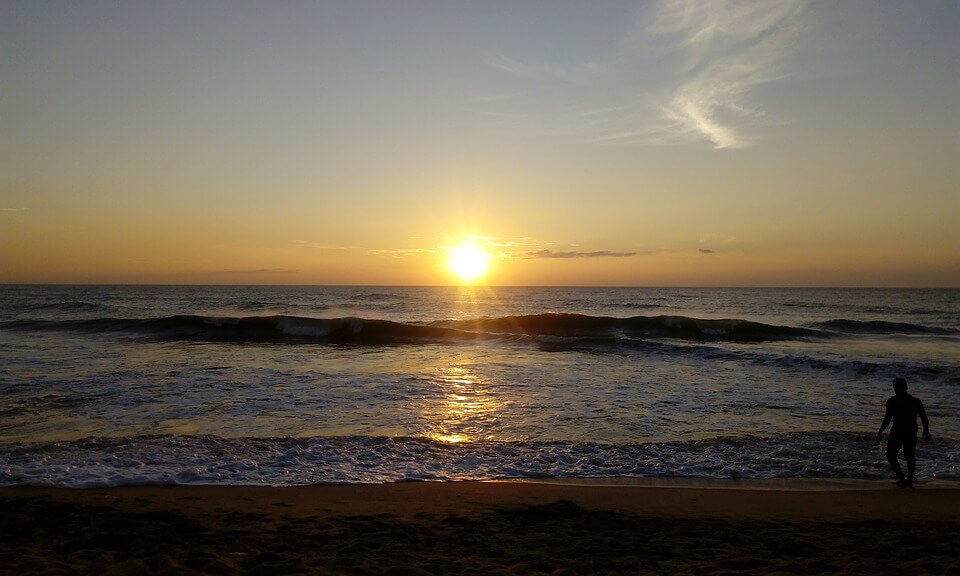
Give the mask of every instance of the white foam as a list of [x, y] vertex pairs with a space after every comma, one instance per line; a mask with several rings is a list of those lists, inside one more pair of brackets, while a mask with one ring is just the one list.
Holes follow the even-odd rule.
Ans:
[[[889, 477], [883, 453], [872, 448], [869, 434], [824, 432], [780, 435], [775, 437], [720, 438], [706, 441], [634, 444], [483, 442], [450, 444], [415, 438], [326, 437], [306, 439], [226, 439], [213, 436], [150, 436], [131, 438], [94, 438], [70, 442], [0, 445], [0, 485], [38, 485], [72, 487], [117, 486], [143, 484], [223, 484], [296, 485], [322, 483], [375, 483], [414, 480], [484, 480], [510, 478], [584, 478], [673, 477], [728, 479], [824, 478], [881, 479]], [[926, 447], [918, 468], [918, 477], [951, 480], [960, 478], [960, 450], [956, 441], [944, 440], [936, 448]]]

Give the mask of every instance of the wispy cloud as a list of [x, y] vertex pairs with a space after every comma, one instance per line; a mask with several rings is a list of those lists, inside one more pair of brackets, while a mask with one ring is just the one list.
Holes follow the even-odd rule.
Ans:
[[488, 248], [508, 249], [522, 247], [539, 246], [544, 244], [542, 242], [526, 237], [511, 237], [503, 238], [484, 236], [473, 236], [466, 239]]
[[440, 253], [444, 250], [441, 248], [404, 248], [402, 249], [372, 249], [367, 251], [368, 254], [376, 256], [381, 256], [397, 258], [402, 258], [414, 256], [421, 256], [425, 254], [435, 254]]
[[[551, 248], [556, 243], [524, 237], [467, 236], [463, 238], [434, 238], [429, 246], [405, 248], [371, 249], [365, 252], [370, 255], [391, 258], [413, 258], [434, 257], [445, 254], [465, 240], [490, 254], [494, 258], [506, 260], [596, 258], [626, 258], [640, 254], [642, 252], [622, 252], [611, 250], [596, 250], [592, 251], [576, 250], [555, 250]], [[646, 251], [641, 254], [651, 254], [657, 251]], [[566, 244], [576, 249], [577, 245]], [[424, 241], [431, 242], [424, 237]]]
[[293, 274], [301, 271], [297, 269], [275, 268], [264, 268], [260, 269], [248, 269], [226, 270], [214, 271], [198, 274], [225, 275], [249, 275], [272, 274]]
[[774, 2], [671, 0], [660, 4], [657, 18], [650, 30], [653, 40], [666, 50], [674, 52], [682, 58], [683, 65], [681, 81], [662, 108], [663, 117], [678, 131], [705, 138], [717, 148], [739, 148], [751, 143], [740, 126], [763, 120], [766, 113], [750, 105], [750, 93], [755, 87], [783, 77], [784, 73], [779, 64], [789, 41], [797, 29], [804, 6], [803, 0], [781, 0]]
[[753, 129], [775, 121], [753, 100], [758, 86], [786, 77], [784, 61], [800, 28], [804, 25], [806, 0], [742, 2], [738, 0], [661, 0], [642, 6], [634, 25], [621, 35], [611, 40], [606, 50], [586, 58], [547, 62], [529, 61], [499, 53], [490, 59], [490, 65], [511, 76], [531, 95], [524, 105], [514, 98], [508, 109], [522, 112], [546, 124], [556, 133], [594, 143], [630, 145], [706, 141], [718, 149], [747, 147], [755, 141]]
[[[553, 63], [538, 61], [524, 61], [512, 58], [502, 53], [498, 53], [489, 59], [490, 64], [504, 72], [519, 77], [524, 77], [532, 79], [548, 79], [569, 82], [580, 82], [603, 73], [608, 65], [600, 60], [581, 60], [571, 63]], [[514, 93], [514, 97], [518, 94]]]
[[[464, 240], [489, 253], [493, 258], [509, 260], [518, 259], [565, 259], [588, 258], [620, 258], [634, 256], [641, 253], [634, 251], [614, 251], [608, 250], [590, 251], [568, 250], [554, 250], [548, 247], [555, 246], [554, 242], [545, 241], [524, 237], [505, 237], [469, 236], [462, 238], [435, 238], [433, 246], [392, 249], [369, 249], [365, 253], [375, 256], [393, 258], [419, 258], [446, 254], [454, 247]], [[565, 246], [577, 246], [569, 244]]]
[[22, 212], [30, 210], [28, 209], [30, 208], [22, 207], [0, 207], [0, 212]]
[[497, 258], [514, 258], [515, 250], [545, 245], [545, 243], [524, 237], [497, 237], [473, 235], [460, 237], [436, 237], [432, 239], [413, 237], [409, 240], [418, 240], [432, 245], [424, 247], [413, 247], [393, 249], [369, 249], [365, 253], [376, 256], [398, 258], [419, 257], [447, 253], [453, 247], [465, 242], [471, 243], [491, 253]]
[[638, 252], [617, 252], [605, 250], [601, 251], [584, 252], [576, 251], [555, 251], [547, 249], [525, 252], [525, 258], [554, 258], [558, 259], [579, 258], [617, 257], [628, 257], [636, 255]]
[[354, 249], [351, 247], [338, 245], [334, 244], [313, 242], [301, 240], [297, 240], [293, 242], [297, 247], [315, 250], [321, 250], [342, 251]]

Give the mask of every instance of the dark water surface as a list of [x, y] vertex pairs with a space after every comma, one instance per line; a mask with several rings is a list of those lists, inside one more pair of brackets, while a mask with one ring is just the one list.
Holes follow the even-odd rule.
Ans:
[[905, 377], [930, 414], [934, 442], [920, 445], [918, 476], [952, 479], [960, 477], [960, 290], [307, 287], [0, 286], [0, 484], [105, 485], [156, 483], [287, 484], [522, 477], [629, 476], [882, 478], [888, 476], [884, 455], [872, 441], [894, 376]]

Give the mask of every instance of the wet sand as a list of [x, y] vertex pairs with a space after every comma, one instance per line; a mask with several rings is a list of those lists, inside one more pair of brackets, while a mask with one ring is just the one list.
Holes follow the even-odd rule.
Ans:
[[145, 487], [75, 490], [35, 488], [0, 488], [0, 572], [12, 574], [359, 574], [412, 575], [437, 574], [960, 574], [960, 492], [954, 483], [920, 485], [917, 490], [896, 490], [890, 483], [796, 482], [584, 482], [474, 482], [292, 487]]

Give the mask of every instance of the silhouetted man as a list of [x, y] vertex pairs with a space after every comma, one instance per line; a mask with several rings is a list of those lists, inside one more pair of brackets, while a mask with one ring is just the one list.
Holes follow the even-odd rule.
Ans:
[[[913, 484], [915, 465], [915, 449], [917, 442], [917, 417], [920, 417], [923, 427], [923, 440], [931, 440], [928, 421], [922, 402], [918, 398], [907, 394], [907, 381], [902, 378], [894, 378], [893, 383], [895, 394], [887, 400], [885, 414], [876, 438], [877, 443], [881, 442], [883, 432], [892, 420], [893, 424], [887, 443], [887, 457], [891, 467], [898, 477], [898, 486], [912, 488]], [[902, 446], [907, 464], [907, 475], [905, 478], [898, 460], [898, 452]]]

